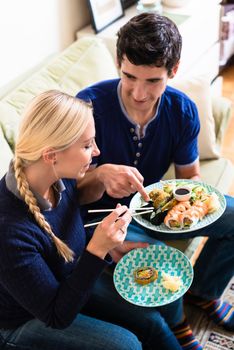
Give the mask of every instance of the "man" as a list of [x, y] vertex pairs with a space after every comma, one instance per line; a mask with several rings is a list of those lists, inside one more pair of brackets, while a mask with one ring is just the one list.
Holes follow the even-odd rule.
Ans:
[[[177, 178], [200, 179], [199, 160], [197, 141], [200, 125], [196, 106], [186, 95], [173, 88], [167, 86], [167, 80], [173, 78], [178, 69], [182, 44], [181, 37], [176, 26], [168, 18], [152, 13], [137, 15], [119, 30], [117, 45], [117, 60], [120, 71], [120, 79], [101, 82], [81, 91], [77, 96], [82, 99], [91, 101], [93, 105], [96, 127], [96, 140], [102, 154], [93, 161], [92, 168], [79, 187], [84, 186], [88, 183], [93, 185], [93, 190], [103, 188], [105, 192], [101, 200], [93, 204], [93, 208], [114, 208], [116, 203], [120, 202], [128, 205], [134, 193], [138, 190], [146, 201], [148, 196], [143, 187], [156, 182], [160, 180], [172, 162], [175, 166], [175, 173]], [[233, 275], [234, 267], [234, 199], [227, 196], [227, 208], [223, 216], [210, 226], [194, 232], [186, 233], [186, 237], [205, 236], [210, 237], [195, 266], [195, 275], [191, 290], [187, 297], [192, 302], [202, 307], [215, 322], [229, 330], [234, 330], [234, 309], [227, 303], [223, 302], [219, 299], [226, 285]], [[171, 239], [170, 235], [147, 231], [133, 223], [130, 227], [127, 238], [140, 240], [141, 235], [151, 243], [153, 234], [156, 239]], [[182, 234], [173, 234], [173, 238], [181, 238]]]

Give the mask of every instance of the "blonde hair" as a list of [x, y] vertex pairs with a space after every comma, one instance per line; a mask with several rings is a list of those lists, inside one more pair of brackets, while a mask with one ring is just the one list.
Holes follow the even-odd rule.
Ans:
[[41, 212], [36, 199], [30, 189], [24, 172], [24, 168], [40, 159], [44, 150], [48, 148], [52, 148], [57, 151], [63, 150], [69, 147], [79, 139], [85, 130], [92, 116], [92, 110], [90, 105], [76, 98], [55, 90], [51, 90], [40, 94], [34, 98], [25, 110], [19, 131], [18, 137], [15, 148], [14, 170], [17, 183], [17, 187], [22, 197], [28, 206], [36, 221], [51, 237], [56, 247], [59, 254], [68, 262], [73, 261], [74, 252], [61, 240], [55, 236], [50, 225], [46, 220], [44, 216]]

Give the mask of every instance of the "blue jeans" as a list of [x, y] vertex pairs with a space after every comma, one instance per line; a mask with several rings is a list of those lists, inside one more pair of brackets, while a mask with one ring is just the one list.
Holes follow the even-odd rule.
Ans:
[[103, 319], [109, 322], [117, 324], [128, 329], [135, 334], [141, 342], [144, 349], [158, 349], [163, 350], [170, 349], [181, 349], [181, 348], [170, 328], [181, 322], [183, 315], [182, 298], [170, 304], [158, 308], [142, 307], [134, 305], [124, 300], [116, 291], [114, 286], [112, 273], [105, 272], [101, 277], [96, 284], [94, 291], [83, 310], [89, 316], [95, 316], [99, 319]]
[[166, 350], [181, 350], [180, 345], [168, 325], [173, 326], [181, 320], [182, 316], [182, 304], [181, 299], [166, 306], [158, 308], [145, 308], [133, 305], [125, 301], [116, 291], [113, 284], [112, 270], [103, 272], [96, 284], [93, 293], [81, 313], [76, 318], [70, 326], [65, 329], [60, 330], [48, 328], [41, 322], [37, 320], [33, 320], [14, 330], [0, 330], [0, 349], [25, 350], [31, 349], [38, 350], [49, 350], [53, 349], [60, 350], [131, 350], [151, 349]]
[[215, 299], [221, 296], [227, 284], [234, 274], [234, 198], [226, 195], [227, 205], [225, 212], [217, 221], [210, 225], [201, 229], [192, 232], [178, 233], [174, 232], [174, 234], [157, 232], [144, 228], [133, 221], [128, 230], [127, 240], [142, 241], [147, 241], [152, 244], [158, 240], [169, 240], [189, 238], [200, 236], [206, 236], [210, 238], [205, 245], [194, 267], [194, 279], [191, 288], [192, 293], [206, 299]]
[[136, 336], [130, 332], [118, 326], [79, 314], [72, 324], [65, 329], [59, 330], [46, 327], [45, 324], [40, 321], [35, 319], [28, 322], [22, 326], [14, 330], [0, 330], [0, 349], [9, 350], [50, 350], [54, 349], [59, 350], [101, 350], [105, 349], [116, 350], [127, 350], [132, 349], [137, 350], [141, 350], [142, 347]]

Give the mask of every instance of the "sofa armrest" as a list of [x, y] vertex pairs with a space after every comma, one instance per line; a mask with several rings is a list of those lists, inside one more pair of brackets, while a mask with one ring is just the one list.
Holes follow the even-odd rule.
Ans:
[[231, 100], [222, 96], [217, 97], [217, 96], [212, 98], [212, 108], [213, 116], [215, 121], [215, 125], [216, 141], [218, 146], [221, 146], [224, 137], [225, 131], [227, 128], [229, 121], [231, 117], [233, 105]]

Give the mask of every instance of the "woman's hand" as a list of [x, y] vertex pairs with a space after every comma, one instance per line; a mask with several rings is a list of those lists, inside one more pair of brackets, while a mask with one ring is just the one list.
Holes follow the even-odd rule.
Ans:
[[121, 206], [119, 203], [116, 208], [113, 212], [103, 219], [102, 223], [98, 225], [93, 234], [93, 235], [86, 248], [92, 254], [104, 259], [107, 253], [124, 242], [126, 235], [127, 228], [132, 218], [131, 213], [127, 207], [128, 206]]
[[127, 253], [133, 249], [138, 248], [145, 248], [149, 246], [149, 243], [145, 242], [137, 242], [125, 241], [123, 244], [116, 247], [111, 251], [109, 252], [112, 258], [115, 262], [117, 262]]

